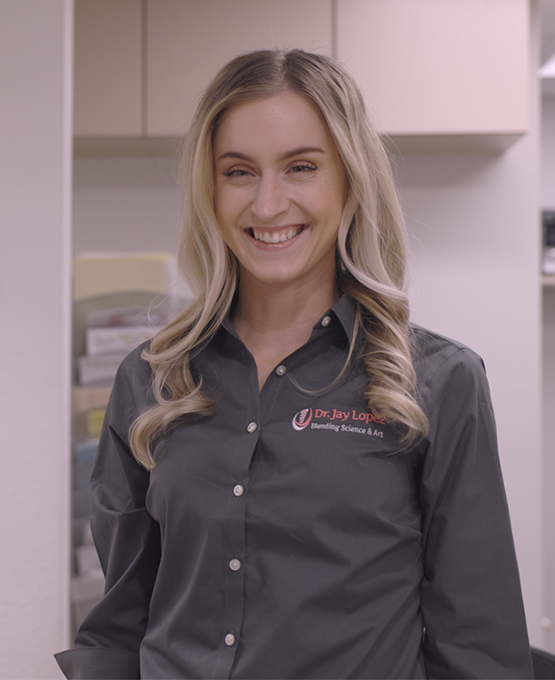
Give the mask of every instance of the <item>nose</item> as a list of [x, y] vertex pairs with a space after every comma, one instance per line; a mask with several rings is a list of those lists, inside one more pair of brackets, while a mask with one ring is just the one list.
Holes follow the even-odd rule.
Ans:
[[262, 176], [259, 182], [253, 199], [252, 208], [254, 214], [261, 220], [267, 222], [282, 214], [288, 209], [289, 201], [283, 187], [277, 177], [273, 176]]

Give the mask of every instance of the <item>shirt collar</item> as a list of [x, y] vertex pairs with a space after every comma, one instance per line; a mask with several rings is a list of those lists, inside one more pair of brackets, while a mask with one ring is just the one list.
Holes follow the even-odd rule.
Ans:
[[[331, 313], [338, 319], [349, 341], [352, 342], [354, 332], [356, 313], [356, 302], [348, 294], [342, 294], [335, 304], [323, 315], [313, 328], [321, 327], [323, 319]], [[238, 339], [238, 337], [230, 318], [229, 311], [222, 324], [226, 331]]]
[[337, 301], [324, 316], [325, 316], [331, 312], [335, 315], [341, 324], [349, 342], [352, 342], [354, 333], [356, 314], [356, 303], [353, 298], [346, 294], [342, 294], [340, 298]]

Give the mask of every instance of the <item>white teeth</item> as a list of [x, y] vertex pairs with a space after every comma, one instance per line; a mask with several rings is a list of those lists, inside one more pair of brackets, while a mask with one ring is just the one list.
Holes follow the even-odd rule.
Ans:
[[292, 239], [300, 232], [302, 228], [297, 229], [293, 228], [285, 232], [279, 232], [275, 231], [271, 232], [266, 232], [255, 229], [252, 230], [253, 235], [256, 240], [267, 243], [274, 243], [272, 244], [282, 243]]

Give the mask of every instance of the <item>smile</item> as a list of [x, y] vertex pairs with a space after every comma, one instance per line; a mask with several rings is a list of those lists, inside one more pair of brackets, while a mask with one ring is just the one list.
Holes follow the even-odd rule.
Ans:
[[286, 230], [269, 232], [261, 229], [253, 228], [249, 229], [248, 231], [255, 240], [266, 243], [272, 244], [283, 243], [291, 240], [297, 236], [304, 228], [304, 225], [299, 227], [290, 228]]

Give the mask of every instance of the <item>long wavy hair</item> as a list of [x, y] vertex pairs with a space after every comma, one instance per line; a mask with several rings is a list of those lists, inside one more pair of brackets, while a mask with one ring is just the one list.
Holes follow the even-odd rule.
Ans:
[[425, 434], [429, 423], [417, 400], [407, 297], [403, 291], [405, 271], [405, 228], [388, 157], [377, 132], [368, 119], [361, 94], [351, 75], [332, 58], [295, 49], [289, 51], [263, 50], [239, 55], [222, 68], [205, 91], [184, 142], [182, 169], [183, 221], [179, 247], [179, 270], [193, 292], [193, 302], [159, 332], [143, 355], [152, 367], [155, 404], [136, 419], [130, 431], [130, 446], [137, 460], [149, 470], [156, 466], [151, 451], [153, 441], [183, 414], [211, 414], [215, 405], [202, 391], [202, 376], [193, 375], [190, 358], [212, 337], [228, 313], [239, 284], [239, 264], [221, 236], [214, 210], [213, 139], [224, 114], [237, 104], [268, 98], [290, 90], [311, 101], [322, 115], [335, 142], [344, 167], [348, 190], [337, 239], [337, 290], [351, 296], [357, 304], [355, 332], [351, 348], [362, 347], [361, 354], [368, 380], [364, 393], [368, 406], [375, 414], [395, 422], [403, 428], [403, 447], [408, 447]]

